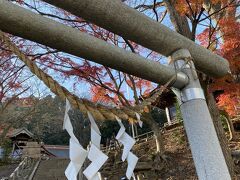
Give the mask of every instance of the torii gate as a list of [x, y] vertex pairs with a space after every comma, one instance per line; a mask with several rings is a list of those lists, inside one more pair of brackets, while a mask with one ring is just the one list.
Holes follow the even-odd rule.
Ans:
[[[227, 61], [221, 57], [212, 53], [204, 48], [164, 26], [155, 22], [146, 16], [127, 6], [119, 0], [60, 0], [42, 0], [62, 8], [72, 13], [96, 24], [127, 39], [134, 41], [165, 56], [170, 56], [174, 59], [176, 69], [180, 71], [176, 73], [175, 69], [161, 65], [156, 62], [151, 62], [140, 56], [109, 44], [101, 40], [91, 36], [52, 20], [41, 16], [11, 3], [6, 0], [0, 0], [0, 30], [34, 41], [73, 55], [88, 59], [95, 62], [160, 84], [164, 84], [176, 74], [176, 78], [172, 86], [179, 89], [182, 103], [181, 110], [194, 161], [199, 179], [204, 180], [226, 180], [231, 179], [211, 118], [200, 84], [196, 76], [194, 65], [195, 63], [197, 69], [213, 77], [217, 78], [226, 75], [229, 71], [229, 66]], [[190, 60], [192, 55], [194, 63]], [[186, 58], [189, 62], [186, 65]]]

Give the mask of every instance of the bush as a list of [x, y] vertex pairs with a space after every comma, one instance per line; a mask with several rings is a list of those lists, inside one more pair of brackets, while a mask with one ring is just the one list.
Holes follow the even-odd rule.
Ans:
[[1, 142], [1, 147], [3, 150], [2, 158], [0, 162], [0, 164], [6, 164], [10, 163], [11, 159], [10, 158], [10, 154], [12, 150], [12, 143], [10, 139], [4, 139], [2, 143]]

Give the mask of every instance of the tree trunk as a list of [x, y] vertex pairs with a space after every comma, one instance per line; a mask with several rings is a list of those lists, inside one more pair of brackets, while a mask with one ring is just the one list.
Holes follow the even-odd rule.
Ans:
[[149, 125], [152, 130], [154, 134], [156, 145], [156, 153], [160, 155], [162, 157], [164, 155], [165, 149], [164, 145], [163, 136], [158, 123], [155, 121], [150, 113], [146, 114], [144, 114], [145, 122]]
[[227, 140], [222, 124], [220, 118], [220, 114], [218, 108], [217, 108], [215, 100], [212, 93], [207, 93], [207, 101], [210, 112], [212, 117], [213, 123], [215, 127], [218, 138], [220, 142], [220, 143], [224, 156], [232, 178], [233, 177], [235, 176], [235, 170], [234, 172], [235, 166], [232, 158], [230, 149], [229, 149]]
[[[228, 149], [227, 141], [222, 125], [220, 119], [220, 114], [216, 106], [216, 104], [213, 95], [208, 93], [207, 90], [207, 82], [202, 79], [200, 79], [200, 80], [202, 87], [206, 93], [209, 108], [216, 131], [225, 159], [229, 169], [229, 171], [232, 177], [234, 176], [234, 165], [229, 148]], [[178, 13], [175, 8], [174, 5], [171, 0], [164, 0], [165, 3], [171, 18], [171, 20], [177, 32], [188, 38], [194, 40], [195, 38], [191, 36], [193, 35], [189, 28], [189, 27], [188, 23], [182, 23], [186, 21], [186, 17], [184, 16], [180, 16]], [[191, 35], [189, 35], [189, 30]], [[180, 19], [179, 16], [181, 17]]]
[[237, 135], [234, 128], [233, 124], [230, 118], [226, 115], [226, 117], [224, 114], [224, 119], [225, 119], [228, 126], [229, 134], [230, 134], [229, 141], [233, 141], [238, 139]]
[[[206, 94], [208, 95], [207, 98], [214, 125], [216, 129], [217, 134], [226, 160], [229, 170], [232, 176], [233, 177], [235, 173], [234, 170], [234, 168], [236, 172], [239, 171], [234, 164], [231, 154], [231, 152], [227, 145], [227, 139], [223, 130], [223, 128], [220, 119], [220, 114], [216, 106], [216, 103], [214, 99], [213, 95], [207, 92]], [[227, 16], [231, 16], [235, 17], [234, 13], [236, 13], [235, 8], [231, 9], [231, 11], [220, 11], [223, 5], [221, 2], [221, 1], [218, 3], [212, 3], [212, 1], [208, 0], [204, 0], [204, 8], [210, 13], [208, 14], [213, 14], [212, 18], [217, 22], [224, 16], [227, 17]], [[231, 135], [235, 136], [234, 131], [234, 129], [232, 125], [232, 122], [228, 121], [230, 119], [226, 119], [229, 127], [229, 132], [232, 133], [230, 132], [234, 133]], [[232, 4], [232, 6], [233, 8], [236, 2], [233, 1]], [[219, 33], [222, 34], [221, 29]], [[219, 12], [214, 14], [213, 15], [214, 12]], [[224, 41], [224, 38], [222, 38], [222, 41]], [[226, 13], [229, 12], [231, 13]]]
[[192, 39], [192, 35], [191, 31], [189, 27], [187, 18], [185, 16], [181, 16], [177, 11], [174, 6], [174, 1], [170, 0], [164, 0], [164, 2], [169, 13], [171, 22], [172, 22], [176, 31], [180, 34], [181, 34], [186, 37], [190, 39]]

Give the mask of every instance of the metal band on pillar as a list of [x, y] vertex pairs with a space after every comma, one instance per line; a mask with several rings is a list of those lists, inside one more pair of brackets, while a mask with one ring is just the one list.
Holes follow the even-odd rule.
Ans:
[[204, 92], [203, 92], [202, 88], [189, 88], [187, 89], [182, 92], [181, 93], [181, 99], [183, 103], [187, 101], [197, 99], [201, 99], [205, 100]]
[[[182, 49], [177, 51], [172, 55], [171, 60], [173, 62], [174, 68], [178, 71], [177, 74], [177, 75], [181, 75], [179, 71], [181, 71], [185, 69], [191, 69], [191, 77], [188, 76], [189, 79], [192, 78], [195, 80], [197, 80], [198, 79], [195, 67], [191, 57], [191, 55], [188, 50]], [[184, 87], [180, 93], [179, 95], [180, 95], [179, 99], [181, 100], [181, 103], [188, 102], [186, 101], [197, 99], [201, 99], [205, 100], [205, 96], [203, 91], [201, 87], [200, 86], [198, 87]], [[185, 73], [182, 74], [186, 75]]]

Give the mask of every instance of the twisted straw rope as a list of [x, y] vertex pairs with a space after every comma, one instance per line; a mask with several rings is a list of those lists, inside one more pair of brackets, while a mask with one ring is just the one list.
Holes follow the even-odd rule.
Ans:
[[74, 108], [79, 109], [85, 116], [89, 110], [96, 120], [111, 120], [115, 119], [115, 116], [119, 117], [119, 118], [127, 120], [131, 119], [136, 120], [136, 112], [141, 114], [144, 110], [145, 107], [150, 105], [157, 100], [157, 99], [163, 92], [176, 78], [176, 76], [174, 76], [163, 86], [153, 95], [149, 98], [145, 100], [140, 104], [133, 107], [124, 107], [120, 109], [116, 108], [112, 108], [102, 105], [98, 104], [96, 105], [92, 102], [86, 99], [80, 98], [73, 94], [69, 92], [66, 88], [62, 86], [50, 76], [43, 71], [27, 56], [11, 41], [9, 37], [7, 37], [0, 29], [0, 37], [6, 44], [12, 52], [16, 54], [21, 61], [25, 63], [25, 64], [30, 70], [34, 74], [41, 80], [42, 80], [47, 87], [55, 94], [59, 96], [63, 100], [68, 99], [70, 103]]

